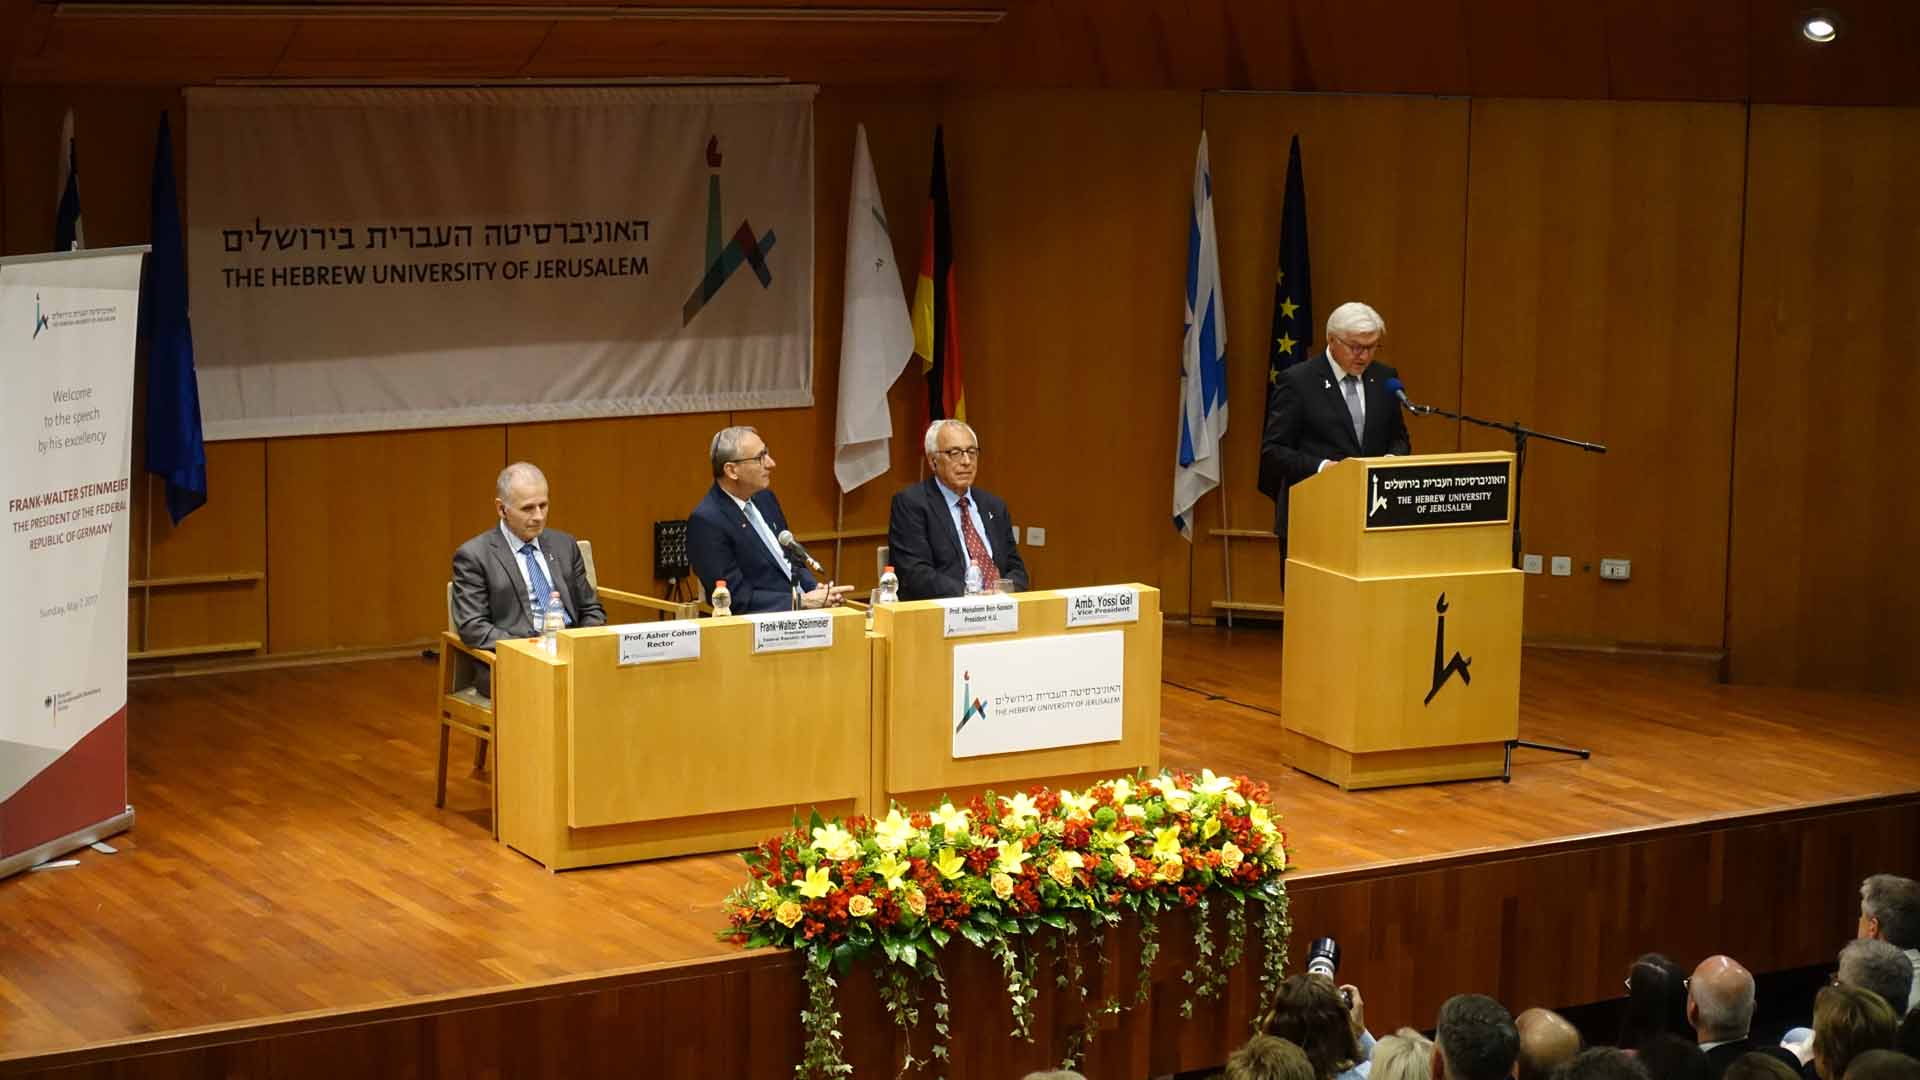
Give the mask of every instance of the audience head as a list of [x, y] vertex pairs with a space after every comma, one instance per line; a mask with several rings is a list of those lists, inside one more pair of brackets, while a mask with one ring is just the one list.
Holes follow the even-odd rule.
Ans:
[[1545, 1080], [1557, 1068], [1572, 1059], [1581, 1051], [1581, 1037], [1577, 1029], [1561, 1015], [1543, 1008], [1530, 1008], [1514, 1020], [1518, 1035], [1517, 1080]]
[[1748, 1035], [1755, 1008], [1755, 982], [1750, 972], [1730, 957], [1717, 955], [1700, 962], [1686, 982], [1686, 1014], [1698, 1042], [1721, 1042], [1738, 1040]]
[[1635, 960], [1626, 979], [1627, 1004], [1616, 1045], [1623, 1049], [1636, 1049], [1660, 1034], [1694, 1035], [1687, 1018], [1685, 975], [1670, 959], [1658, 953], [1648, 953]]
[[1722, 1073], [1721, 1080], [1801, 1080], [1800, 1073], [1774, 1055], [1757, 1051], [1746, 1053], [1735, 1059]]
[[1050, 1070], [1036, 1071], [1026, 1074], [1023, 1080], [1086, 1080], [1082, 1073], [1072, 1070]]
[[1434, 1044], [1417, 1030], [1403, 1027], [1396, 1032], [1377, 1041], [1370, 1058], [1369, 1080], [1427, 1080]]
[[1710, 1080], [1712, 1070], [1705, 1053], [1695, 1041], [1670, 1034], [1661, 1034], [1643, 1045], [1639, 1052], [1640, 1061], [1654, 1080]]
[[1650, 1080], [1650, 1075], [1642, 1064], [1633, 1055], [1614, 1047], [1594, 1047], [1579, 1053], [1556, 1072], [1554, 1080]]
[[961, 495], [967, 494], [976, 478], [980, 457], [979, 439], [973, 429], [962, 420], [944, 419], [930, 424], [922, 441], [930, 468], [947, 488]]
[[1902, 949], [1920, 948], [1920, 882], [1890, 874], [1876, 874], [1865, 879], [1860, 888], [1861, 908], [1857, 936], [1885, 941]]
[[496, 510], [509, 531], [522, 541], [532, 541], [543, 531], [549, 508], [548, 482], [539, 468], [523, 461], [508, 465], [498, 475], [496, 481]]
[[1902, 949], [1884, 940], [1862, 938], [1849, 943], [1841, 949], [1835, 981], [1840, 984], [1869, 990], [1879, 995], [1894, 1011], [1897, 1016], [1904, 1013], [1913, 980], [1913, 964]]
[[1230, 1056], [1224, 1069], [1224, 1080], [1316, 1080], [1312, 1064], [1303, 1050], [1291, 1041], [1266, 1034], [1257, 1034]]
[[1320, 1080], [1329, 1080], [1355, 1065], [1360, 1057], [1359, 1046], [1343, 999], [1332, 982], [1316, 976], [1298, 974], [1283, 980], [1265, 1027], [1265, 1033], [1292, 1042], [1304, 1051]]
[[748, 426], [733, 426], [718, 431], [710, 442], [710, 462], [715, 480], [725, 490], [736, 497], [744, 500], [771, 486], [771, 472], [777, 466], [764, 441], [755, 428]]
[[1863, 1052], [1854, 1058], [1844, 1074], [1844, 1080], [1920, 1080], [1920, 1061], [1896, 1050], [1876, 1049]]
[[1833, 985], [1822, 989], [1816, 997], [1813, 1021], [1813, 1063], [1820, 1080], [1841, 1080], [1855, 1056], [1872, 1049], [1890, 1049], [1894, 1044], [1896, 1025], [1895, 1013], [1883, 998], [1871, 991], [1845, 985]]
[[1435, 1048], [1430, 1071], [1435, 1080], [1499, 1080], [1512, 1074], [1519, 1048], [1519, 1036], [1511, 1015], [1498, 1001], [1481, 994], [1460, 994], [1447, 999], [1438, 1013]]

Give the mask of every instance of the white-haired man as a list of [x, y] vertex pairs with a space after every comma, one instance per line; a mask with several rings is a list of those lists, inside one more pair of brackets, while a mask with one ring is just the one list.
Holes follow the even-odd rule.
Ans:
[[1285, 548], [1290, 487], [1347, 457], [1411, 453], [1410, 439], [1396, 398], [1385, 387], [1396, 371], [1375, 359], [1385, 342], [1386, 324], [1376, 311], [1362, 302], [1347, 302], [1334, 309], [1325, 323], [1326, 351], [1282, 371], [1272, 394], [1262, 442], [1258, 483], [1261, 491], [1276, 500], [1274, 531]]
[[1707, 1060], [1710, 1076], [1717, 1079], [1733, 1061], [1750, 1052], [1758, 1052], [1777, 1059], [1797, 1070], [1800, 1063], [1780, 1047], [1761, 1044], [1750, 1037], [1750, 1028], [1756, 1004], [1755, 982], [1750, 972], [1731, 957], [1716, 954], [1704, 960], [1696, 967], [1687, 981], [1686, 1017]]
[[1028, 588], [1028, 575], [1014, 536], [1005, 501], [974, 486], [980, 459], [979, 441], [972, 428], [960, 420], [937, 420], [927, 428], [923, 444], [933, 476], [898, 492], [892, 499], [889, 526], [889, 556], [900, 582], [901, 599], [910, 600], [960, 596], [964, 593], [966, 572], [969, 562], [980, 569], [983, 588], [992, 592], [1003, 581], [1016, 592]]
[[499, 472], [496, 482], [497, 525], [459, 546], [452, 559], [452, 604], [457, 633], [469, 647], [491, 649], [500, 638], [534, 637], [551, 593], [558, 592], [564, 609], [563, 623], [568, 627], [604, 625], [606, 616], [592, 585], [588, 582], [576, 540], [570, 535], [546, 526], [550, 503], [548, 482], [541, 470], [527, 462], [515, 462]]

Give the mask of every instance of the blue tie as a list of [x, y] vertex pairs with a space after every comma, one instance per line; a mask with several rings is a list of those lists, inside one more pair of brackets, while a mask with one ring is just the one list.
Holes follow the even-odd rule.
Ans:
[[[542, 565], [543, 561], [534, 543], [529, 541], [521, 549], [533, 598], [529, 608], [534, 628], [538, 632], [542, 627], [546, 604], [553, 590]], [[563, 610], [563, 623], [567, 621]]]

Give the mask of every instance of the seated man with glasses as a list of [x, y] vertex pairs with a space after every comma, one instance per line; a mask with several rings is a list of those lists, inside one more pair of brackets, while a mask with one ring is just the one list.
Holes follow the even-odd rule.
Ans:
[[1410, 440], [1397, 399], [1386, 389], [1386, 382], [1397, 374], [1392, 367], [1376, 361], [1387, 331], [1383, 319], [1369, 305], [1352, 301], [1335, 308], [1326, 323], [1327, 350], [1281, 371], [1271, 394], [1261, 450], [1258, 487], [1276, 501], [1274, 531], [1285, 551], [1290, 486], [1345, 458], [1411, 453]]
[[1029, 578], [1015, 539], [1005, 501], [973, 486], [981, 456], [976, 433], [961, 420], [935, 420], [926, 431], [923, 445], [934, 476], [898, 492], [892, 499], [888, 534], [889, 557], [899, 579], [902, 601], [963, 596], [969, 562], [979, 569], [983, 591], [1025, 591]]
[[798, 582], [804, 608], [831, 606], [848, 590], [820, 585], [804, 565], [794, 566], [776, 538], [790, 527], [770, 487], [775, 461], [756, 429], [744, 426], [721, 429], [709, 444], [714, 484], [688, 517], [687, 540], [690, 565], [710, 592], [716, 581], [725, 580], [731, 595], [731, 611], [736, 614], [791, 610], [794, 584]]

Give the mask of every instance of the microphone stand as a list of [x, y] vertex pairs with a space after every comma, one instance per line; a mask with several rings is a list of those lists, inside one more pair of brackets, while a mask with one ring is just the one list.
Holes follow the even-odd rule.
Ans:
[[[1415, 406], [1409, 403], [1409, 408], [1421, 415], [1436, 415], [1508, 433], [1513, 437], [1516, 462], [1512, 491], [1512, 538], [1511, 559], [1513, 568], [1521, 570], [1523, 549], [1521, 522], [1521, 500], [1528, 441], [1535, 438], [1576, 448], [1591, 453], [1606, 454], [1606, 446], [1531, 429], [1516, 421], [1510, 423], [1485, 419], [1432, 406]], [[1504, 741], [1503, 783], [1510, 783], [1512, 778], [1512, 753], [1518, 747], [1537, 749], [1590, 759], [1592, 750], [1536, 742], [1516, 738]]]
[[800, 580], [802, 569], [794, 552], [790, 549], [784, 549], [790, 572], [790, 590], [791, 606], [790, 610], [799, 611], [803, 609], [803, 592]]

